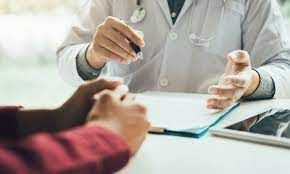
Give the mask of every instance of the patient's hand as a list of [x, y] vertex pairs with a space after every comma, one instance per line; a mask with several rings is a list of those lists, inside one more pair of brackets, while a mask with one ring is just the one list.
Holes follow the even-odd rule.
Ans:
[[130, 147], [131, 155], [135, 154], [140, 147], [144, 140], [149, 129], [150, 129], [150, 125], [147, 119], [146, 114], [147, 112], [145, 107], [141, 105], [134, 102], [134, 96], [131, 94], [127, 94], [124, 96], [119, 95], [112, 91], [107, 90], [100, 93], [95, 96], [96, 102], [94, 106], [90, 112], [88, 119], [90, 125], [99, 125], [104, 127], [120, 135], [127, 142]]
[[225, 69], [225, 72], [221, 78], [219, 85], [209, 86], [209, 93], [214, 95], [207, 101], [207, 107], [211, 109], [223, 109], [231, 105], [239, 100], [243, 96], [247, 96], [253, 93], [257, 89], [260, 80], [257, 72], [251, 69], [250, 57], [248, 53], [244, 51], [235, 51], [227, 55], [228, 63]]
[[114, 90], [115, 89], [122, 84], [120, 80], [106, 79], [101, 79], [99, 80], [95, 80], [87, 82], [80, 86], [70, 99], [66, 102], [58, 109], [62, 116], [63, 114], [63, 116], [65, 124], [74, 124], [69, 126], [75, 126], [81, 124], [79, 123], [85, 121], [86, 117], [88, 114], [94, 103], [94, 99], [93, 98], [95, 94], [100, 92], [106, 89]]

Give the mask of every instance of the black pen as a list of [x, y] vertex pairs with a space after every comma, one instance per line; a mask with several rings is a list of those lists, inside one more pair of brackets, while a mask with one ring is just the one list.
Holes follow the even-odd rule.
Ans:
[[[129, 43], [132, 48], [137, 55], [137, 59], [143, 60], [144, 56], [143, 58], [143, 54], [141, 48], [133, 42], [131, 40]], [[140, 31], [136, 30], [136, 31], [140, 37], [141, 36], [143, 39], [144, 37], [144, 35], [142, 31]]]
[[130, 43], [129, 43], [132, 48], [137, 55], [137, 59], [143, 60], [143, 54], [141, 48], [133, 42], [131, 40]]

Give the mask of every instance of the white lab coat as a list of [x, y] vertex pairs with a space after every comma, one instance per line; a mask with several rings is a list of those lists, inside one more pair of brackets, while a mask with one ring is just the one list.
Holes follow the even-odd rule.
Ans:
[[[144, 32], [146, 46], [143, 48], [144, 60], [140, 60], [129, 65], [122, 65], [115, 62], [107, 63], [101, 74], [106, 75], [123, 77], [130, 88], [131, 92], [154, 91], [200, 93], [206, 93], [209, 86], [217, 83], [224, 70], [227, 60], [226, 55], [233, 50], [243, 49], [250, 53], [252, 66], [257, 68], [266, 70], [272, 77], [275, 83], [276, 91], [275, 97], [279, 98], [290, 96], [290, 44], [285, 23], [284, 22], [276, 0], [228, 0], [226, 4], [225, 13], [219, 25], [219, 19], [224, 0], [186, 0], [182, 10], [175, 24], [173, 25], [171, 18], [167, 0], [142, 0], [142, 6], [148, 11], [145, 20], [137, 24], [130, 23], [130, 17], [136, 8], [136, 0], [90, 0], [81, 11], [79, 23], [72, 27], [66, 39], [58, 52], [58, 59], [60, 74], [65, 80], [74, 85], [80, 85], [83, 81], [79, 76], [76, 67], [76, 57], [81, 48], [92, 41], [97, 26], [102, 23], [107, 16], [114, 16], [124, 20], [129, 21], [129, 25], [136, 29]], [[192, 44], [189, 38], [188, 30], [189, 20], [193, 9], [192, 24], [189, 31], [206, 38], [207, 37], [216, 33], [216, 37], [210, 43], [210, 47], [203, 47]]]

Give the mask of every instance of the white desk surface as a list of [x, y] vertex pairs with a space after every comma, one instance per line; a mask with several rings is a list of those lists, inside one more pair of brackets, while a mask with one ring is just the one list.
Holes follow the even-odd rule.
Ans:
[[[188, 138], [160, 135], [148, 135], [147, 139], [138, 153], [124, 169], [119, 174], [188, 174], [192, 173], [197, 174], [252, 174], [275, 174], [290, 173], [290, 149], [286, 149], [227, 139], [215, 137], [209, 134], [200, 139]], [[270, 100], [259, 102], [243, 103], [240, 107], [240, 109], [233, 113], [219, 124], [218, 127], [224, 127], [238, 122], [255, 115], [255, 114], [268, 109], [272, 107], [277, 108], [286, 108], [290, 109], [290, 100]], [[199, 95], [183, 94], [150, 93], [147, 95], [162, 96], [167, 96], [171, 95], [177, 97], [204, 97]]]

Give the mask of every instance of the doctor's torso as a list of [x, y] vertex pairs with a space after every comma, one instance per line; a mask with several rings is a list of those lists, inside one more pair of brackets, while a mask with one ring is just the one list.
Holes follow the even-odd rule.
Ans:
[[[143, 0], [141, 5], [146, 11], [146, 17], [138, 23], [129, 22], [133, 12], [137, 7], [136, 0], [113, 0], [111, 6], [111, 15], [120, 19], [127, 21], [130, 26], [137, 30], [143, 31], [146, 45], [142, 50], [144, 56], [144, 60], [139, 60], [128, 65], [123, 65], [113, 62], [107, 64], [106, 70], [110, 75], [123, 77], [128, 84], [132, 92], [151, 91], [186, 92], [203, 93], [207, 93], [208, 86], [217, 83], [225, 68], [227, 61], [226, 55], [230, 52], [242, 48], [242, 34], [241, 27], [244, 16], [244, 0], [228, 0], [226, 4], [221, 0], [186, 0], [175, 24], [173, 24], [167, 0]], [[202, 38], [209, 38], [215, 36], [209, 41], [207, 46], [200, 46], [191, 42], [189, 38], [190, 32]], [[222, 9], [224, 12], [221, 17]]]

